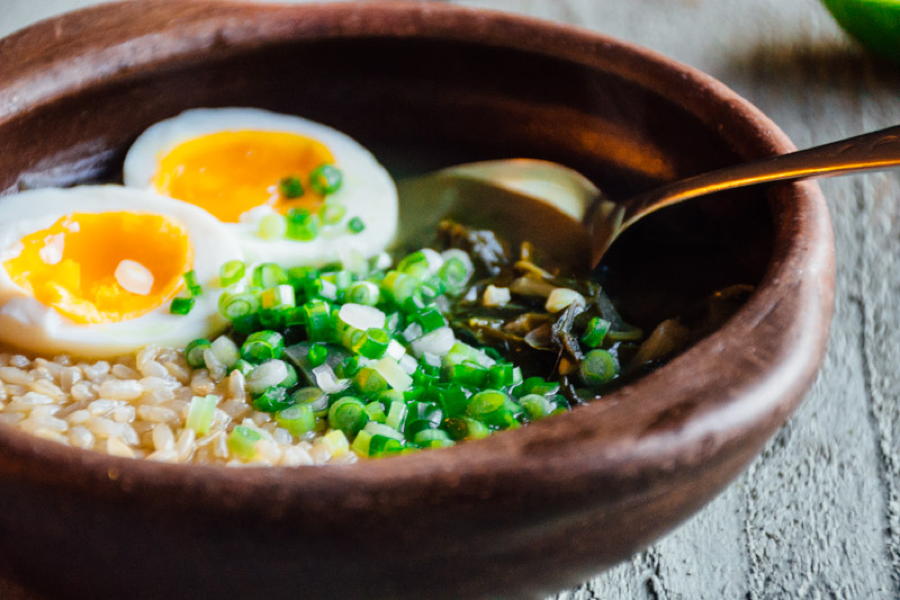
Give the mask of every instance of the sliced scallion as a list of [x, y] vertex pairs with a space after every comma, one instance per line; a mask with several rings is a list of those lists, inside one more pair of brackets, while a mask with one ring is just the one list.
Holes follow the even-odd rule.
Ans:
[[619, 369], [619, 364], [615, 357], [608, 351], [599, 349], [594, 349], [587, 353], [584, 357], [579, 366], [579, 373], [584, 384], [590, 387], [598, 387], [612, 380], [618, 375]]
[[357, 398], [350, 396], [346, 396], [336, 401], [329, 409], [328, 416], [330, 426], [336, 429], [343, 431], [348, 438], [354, 437], [369, 421], [369, 416], [366, 410], [365, 404]]
[[284, 351], [284, 340], [282, 335], [276, 331], [268, 330], [262, 330], [254, 333], [248, 336], [241, 348], [241, 356], [246, 360], [253, 362], [260, 363], [271, 359], [280, 358]]
[[354, 234], [358, 234], [365, 230], [366, 226], [364, 222], [360, 217], [357, 216], [350, 219], [347, 224], [347, 228], [350, 233]]
[[203, 356], [203, 352], [207, 349], [211, 347], [211, 343], [208, 339], [200, 338], [189, 342], [185, 348], [184, 355], [188, 365], [194, 368], [202, 368], [205, 363]]
[[244, 262], [239, 260], [231, 260], [222, 265], [219, 272], [220, 280], [220, 285], [223, 287], [227, 287], [239, 282], [244, 278], [246, 271], [246, 266]]
[[287, 274], [282, 267], [274, 263], [268, 262], [256, 266], [253, 271], [252, 282], [254, 286], [265, 289], [270, 288], [287, 283], [289, 279]]
[[177, 297], [172, 300], [170, 307], [170, 314], [185, 315], [190, 313], [196, 303], [196, 299], [192, 297], [190, 298]]
[[198, 435], [204, 435], [208, 433], [213, 423], [215, 410], [219, 397], [215, 395], [207, 395], [205, 396], [193, 396], [189, 406], [186, 422], [186, 427], [193, 430]]
[[196, 297], [202, 295], [202, 287], [199, 283], [197, 275], [193, 269], [182, 274], [187, 289], [191, 297]]
[[256, 443], [262, 439], [262, 435], [257, 431], [249, 427], [239, 425], [232, 430], [227, 439], [227, 445], [230, 452], [237, 457], [245, 461], [253, 459], [256, 454]]
[[295, 176], [288, 176], [280, 180], [279, 185], [279, 190], [282, 196], [288, 199], [295, 199], [303, 196], [304, 192], [303, 184], [299, 178]]
[[322, 196], [327, 196], [335, 193], [341, 188], [343, 181], [343, 175], [340, 169], [331, 164], [324, 164], [317, 167], [310, 172], [309, 179], [309, 185], [316, 193]]
[[315, 413], [311, 404], [297, 404], [279, 411], [275, 415], [275, 419], [278, 424], [294, 436], [301, 436], [315, 429]]

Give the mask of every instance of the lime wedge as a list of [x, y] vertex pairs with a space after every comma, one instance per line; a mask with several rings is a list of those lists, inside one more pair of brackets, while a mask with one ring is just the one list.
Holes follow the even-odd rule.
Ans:
[[849, 33], [871, 50], [889, 59], [900, 62], [900, 0], [822, 0], [839, 24]]

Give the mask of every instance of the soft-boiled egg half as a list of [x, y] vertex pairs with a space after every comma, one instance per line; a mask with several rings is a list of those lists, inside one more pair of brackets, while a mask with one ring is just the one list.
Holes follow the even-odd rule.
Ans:
[[[226, 322], [217, 312], [219, 266], [225, 261], [244, 258], [236, 237], [220, 222], [198, 207], [144, 191], [109, 185], [76, 187], [68, 189], [38, 189], [0, 198], [0, 342], [41, 353], [68, 353], [83, 357], [102, 357], [119, 355], [150, 344], [178, 346], [225, 328]], [[184, 293], [184, 273], [193, 270], [204, 290], [188, 315], [170, 314], [171, 300]]]
[[[396, 187], [386, 171], [365, 148], [346, 135], [327, 126], [297, 117], [248, 108], [192, 109], [154, 125], [139, 136], [127, 154], [124, 165], [124, 181], [127, 186], [145, 188], [203, 208], [236, 232], [249, 262], [271, 261], [287, 267], [304, 265], [319, 266], [340, 260], [350, 250], [368, 257], [383, 251], [396, 233], [398, 212]], [[327, 203], [330, 224], [319, 226], [315, 236], [287, 236], [267, 225], [280, 220], [272, 216], [307, 211], [317, 221]], [[325, 165], [338, 169], [343, 179], [337, 189], [322, 194], [322, 187], [310, 184], [310, 175]]]

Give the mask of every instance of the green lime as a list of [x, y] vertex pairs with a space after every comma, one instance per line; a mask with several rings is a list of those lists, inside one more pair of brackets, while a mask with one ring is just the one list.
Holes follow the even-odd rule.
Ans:
[[871, 50], [889, 59], [900, 62], [900, 0], [822, 0], [836, 20], [843, 28]]

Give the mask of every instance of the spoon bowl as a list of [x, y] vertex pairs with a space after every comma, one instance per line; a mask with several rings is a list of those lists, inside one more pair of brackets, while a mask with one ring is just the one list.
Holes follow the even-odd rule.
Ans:
[[[461, 164], [413, 180], [400, 187], [401, 202], [406, 211], [417, 215], [425, 213], [429, 217], [427, 227], [433, 228], [441, 218], [455, 218], [477, 226], [488, 222], [511, 240], [528, 240], [551, 253], [556, 249], [555, 259], [576, 270], [581, 268], [578, 252], [583, 250], [585, 241], [582, 224], [590, 234], [591, 268], [595, 268], [620, 234], [646, 216], [666, 207], [720, 191], [782, 180], [796, 180], [891, 168], [900, 164], [900, 125], [799, 151], [726, 167], [670, 183], [618, 202], [608, 198], [588, 179], [576, 171], [551, 161], [520, 158]], [[559, 252], [568, 239], [572, 241], [571, 252]], [[533, 215], [524, 220], [522, 214]]]

